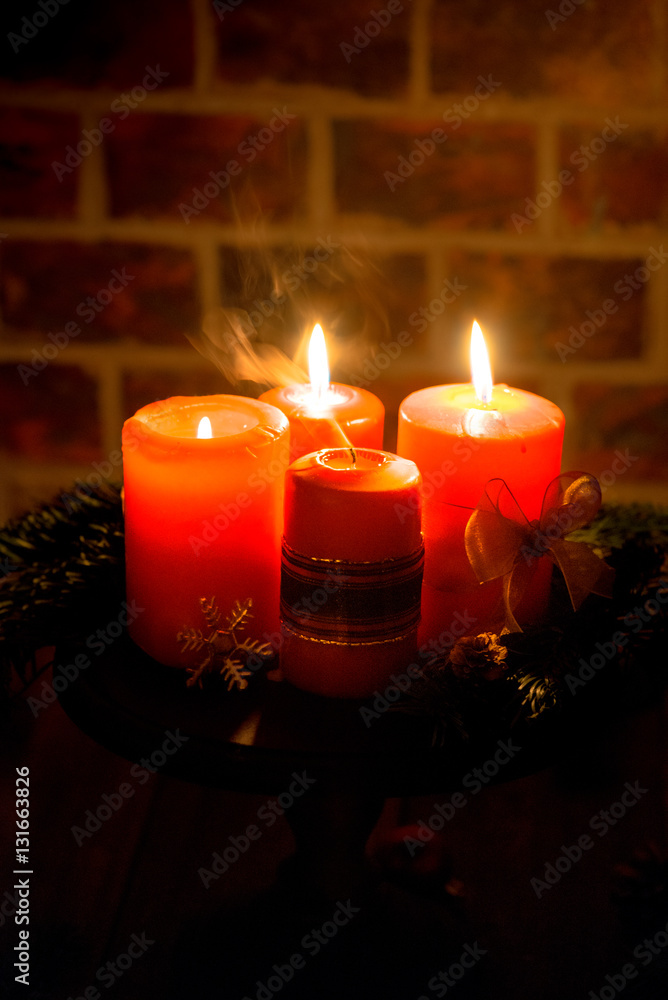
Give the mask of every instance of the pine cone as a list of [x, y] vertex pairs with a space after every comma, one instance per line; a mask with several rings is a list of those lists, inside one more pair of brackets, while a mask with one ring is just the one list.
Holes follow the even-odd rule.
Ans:
[[472, 679], [481, 678], [487, 680], [495, 680], [501, 678], [508, 667], [506, 663], [507, 649], [497, 642], [498, 636], [493, 633], [482, 633], [478, 636], [461, 638], [453, 647], [449, 656], [449, 662], [455, 676], [462, 679]]

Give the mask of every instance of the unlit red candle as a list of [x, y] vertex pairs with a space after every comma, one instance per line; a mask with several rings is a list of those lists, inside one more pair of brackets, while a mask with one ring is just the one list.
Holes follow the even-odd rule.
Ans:
[[[489, 627], [491, 614], [498, 614], [499, 584], [478, 584], [465, 551], [464, 533], [471, 511], [481, 499], [488, 480], [499, 477], [505, 481], [528, 520], [539, 518], [546, 485], [559, 474], [564, 430], [564, 415], [555, 404], [530, 392], [498, 384], [489, 393], [469, 383], [435, 386], [412, 393], [400, 405], [397, 452], [415, 462], [423, 477], [425, 560], [420, 641], [443, 653], [462, 634], [478, 634]], [[543, 559], [524, 610], [524, 623], [539, 615], [545, 604], [550, 576], [550, 565]], [[490, 397], [486, 403], [481, 395]]]
[[[420, 510], [419, 474], [414, 462], [377, 450], [339, 448], [306, 455], [291, 465], [286, 476], [285, 515], [281, 589], [282, 645], [280, 660], [285, 677], [300, 688], [327, 696], [364, 698], [386, 684], [393, 672], [405, 670], [415, 657], [423, 557]], [[409, 512], [400, 522], [396, 508]]]
[[[238, 638], [265, 641], [278, 628], [279, 608], [280, 550], [284, 477], [289, 457], [288, 421], [278, 409], [246, 397], [215, 395], [199, 397], [176, 397], [146, 405], [123, 425], [123, 438], [127, 596], [141, 611], [129, 629], [133, 640], [159, 662], [174, 667], [196, 665], [203, 653], [183, 653], [176, 634], [187, 627], [209, 632], [199, 602], [214, 598], [221, 612], [219, 628], [223, 630], [236, 603], [252, 599], [251, 615]], [[196, 437], [203, 417], [210, 421], [210, 437]]]

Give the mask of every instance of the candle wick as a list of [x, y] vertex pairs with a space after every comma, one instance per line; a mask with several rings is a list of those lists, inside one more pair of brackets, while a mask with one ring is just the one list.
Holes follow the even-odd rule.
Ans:
[[356, 453], [355, 448], [351, 446], [349, 450], [351, 455], [353, 467], [357, 466], [356, 465]]

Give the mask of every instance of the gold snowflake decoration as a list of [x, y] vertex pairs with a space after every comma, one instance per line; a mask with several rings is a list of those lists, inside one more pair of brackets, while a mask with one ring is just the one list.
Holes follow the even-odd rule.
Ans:
[[241, 603], [237, 600], [232, 610], [227, 617], [225, 629], [219, 627], [221, 614], [214, 597], [209, 600], [200, 597], [199, 603], [208, 629], [207, 633], [195, 628], [183, 628], [177, 635], [177, 640], [183, 643], [182, 652], [203, 650], [204, 657], [198, 667], [187, 667], [187, 686], [203, 686], [203, 679], [206, 674], [218, 673], [227, 683], [228, 692], [233, 686], [243, 691], [248, 685], [248, 677], [252, 674], [245, 665], [248, 655], [268, 656], [272, 652], [270, 644], [256, 640], [238, 638], [238, 633], [243, 632], [251, 617], [252, 597]]

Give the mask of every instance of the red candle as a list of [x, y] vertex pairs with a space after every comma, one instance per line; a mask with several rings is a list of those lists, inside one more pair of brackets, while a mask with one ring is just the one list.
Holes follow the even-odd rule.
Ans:
[[290, 424], [291, 461], [311, 452], [325, 448], [339, 446], [348, 442], [360, 448], [382, 449], [384, 408], [380, 400], [373, 394], [363, 389], [336, 383], [330, 383], [326, 347], [322, 328], [317, 323], [312, 333], [309, 351], [309, 368], [310, 382], [271, 389], [261, 395], [259, 399], [278, 408], [288, 417]]
[[[281, 614], [284, 640], [279, 660], [286, 678], [300, 688], [327, 696], [361, 698], [386, 685], [392, 673], [404, 671], [415, 658], [423, 555], [420, 516], [419, 473], [414, 463], [385, 452], [363, 449], [337, 448], [306, 455], [292, 464], [287, 473], [281, 587]], [[410, 511], [400, 524], [396, 507]]]
[[[549, 482], [559, 474], [565, 418], [557, 406], [540, 396], [501, 384], [493, 385], [480, 328], [475, 323], [472, 338], [472, 363], [474, 383], [436, 386], [412, 393], [400, 405], [397, 452], [415, 461], [423, 477], [425, 559], [420, 640], [443, 652], [460, 634], [476, 634], [485, 631], [497, 609], [500, 587], [496, 582], [479, 586], [467, 558], [463, 534], [472, 509], [480, 500], [487, 482], [493, 478], [503, 478], [529, 521], [539, 517], [544, 493]], [[525, 622], [538, 615], [544, 606], [550, 579], [550, 565], [544, 559], [535, 578], [530, 599], [523, 610]], [[482, 357], [477, 357], [482, 342]]]
[[145, 406], [124, 424], [123, 433], [127, 595], [141, 611], [129, 629], [133, 640], [158, 661], [169, 666], [195, 666], [202, 653], [183, 653], [176, 634], [187, 627], [209, 632], [199, 601], [214, 598], [221, 613], [219, 628], [224, 629], [236, 602], [252, 601], [251, 617], [246, 619], [241, 637], [265, 641], [278, 626], [278, 616], [283, 488], [289, 453], [287, 420], [278, 410], [258, 401], [237, 396], [216, 395], [199, 397], [175, 397]]

